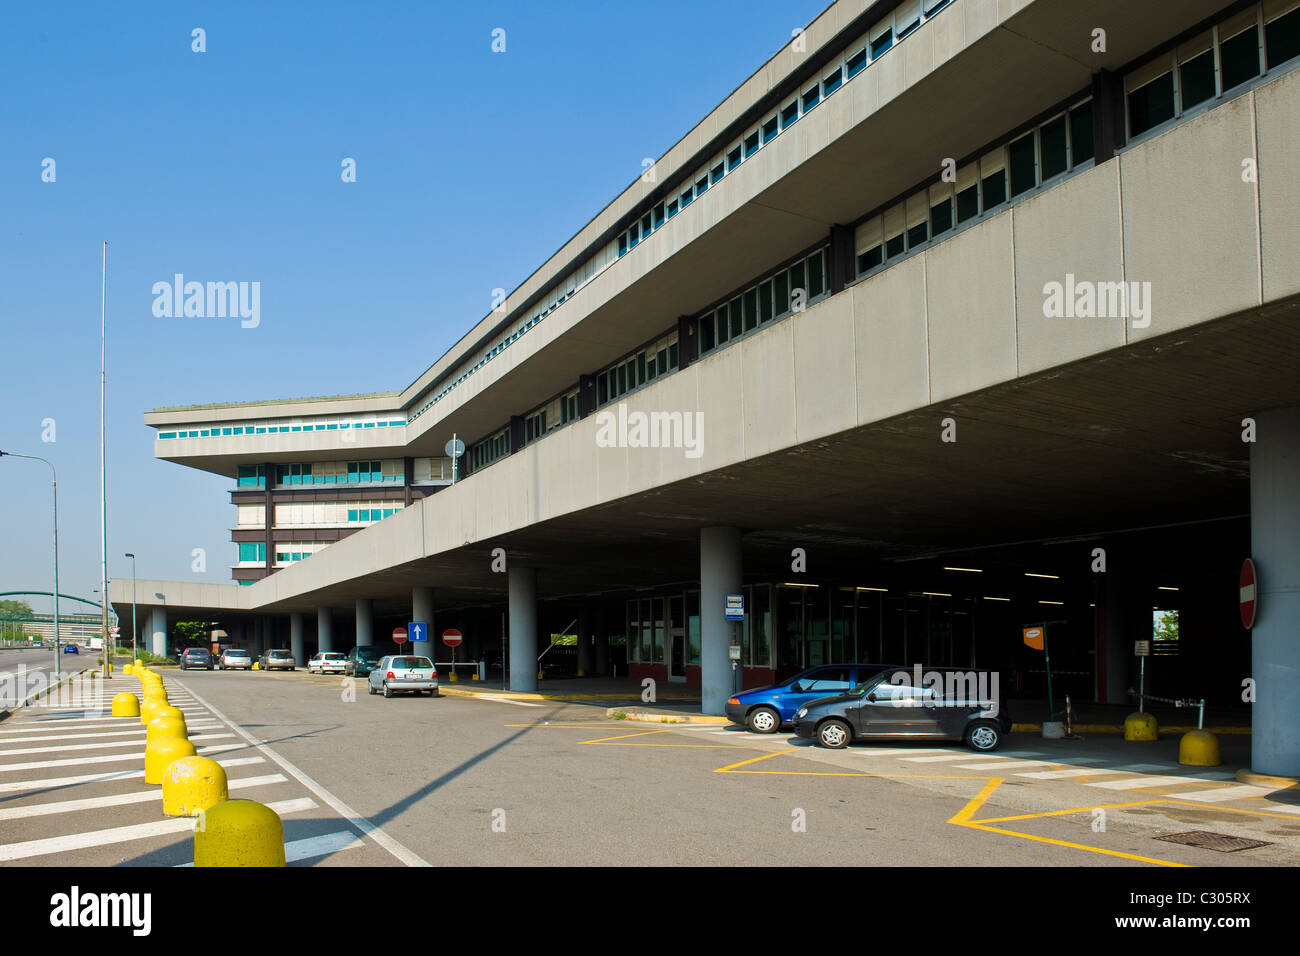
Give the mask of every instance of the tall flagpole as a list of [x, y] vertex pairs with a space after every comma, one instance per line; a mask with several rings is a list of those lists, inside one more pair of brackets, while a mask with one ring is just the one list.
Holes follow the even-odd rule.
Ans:
[[107, 242], [103, 241], [102, 254], [101, 289], [101, 388], [100, 392], [101, 488], [101, 604], [104, 664], [103, 672], [104, 678], [111, 679], [112, 667], [112, 639], [108, 629], [108, 614], [107, 605], [109, 600], [107, 562], [106, 513], [106, 469], [105, 422], [106, 339], [106, 254]]

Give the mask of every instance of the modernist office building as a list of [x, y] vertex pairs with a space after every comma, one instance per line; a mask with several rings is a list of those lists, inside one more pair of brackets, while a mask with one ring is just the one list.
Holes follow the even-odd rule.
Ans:
[[[140, 594], [161, 594], [146, 622], [157, 640], [170, 617], [209, 616], [243, 642], [344, 650], [413, 619], [463, 629], [475, 660], [508, 639], [511, 686], [533, 688], [546, 634], [577, 630], [582, 670], [701, 684], [704, 710], [717, 713], [738, 679], [752, 685], [815, 663], [856, 660], [1000, 667], [1027, 696], [1043, 691], [1043, 655], [1024, 646], [1021, 628], [1045, 623], [1057, 678], [1080, 697], [1124, 704], [1135, 681], [1134, 641], [1152, 636], [1153, 611], [1178, 610], [1181, 629], [1147, 668], [1155, 693], [1236, 703], [1254, 680], [1255, 769], [1299, 773], [1300, 628], [1300, 311], [1300, 0], [1134, 4], [1128, 0], [838, 0], [770, 59], [408, 387], [384, 394], [159, 409], [147, 414], [159, 457], [230, 478], [238, 551], [230, 585], [147, 581]], [[1247, 555], [1260, 567], [1259, 615], [1252, 633], [1240, 623], [1238, 570]], [[455, 485], [443, 447], [454, 433], [469, 444]], [[724, 595], [745, 594], [744, 623], [724, 619]]]

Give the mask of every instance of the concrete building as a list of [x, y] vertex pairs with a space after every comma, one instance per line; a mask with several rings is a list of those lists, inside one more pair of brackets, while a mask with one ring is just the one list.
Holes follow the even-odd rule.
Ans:
[[[1148, 691], [1232, 703], [1254, 686], [1254, 770], [1300, 774], [1300, 648], [1291, 637], [1300, 625], [1300, 189], [1300, 0], [1135, 4], [1127, 0], [838, 0], [770, 59], [411, 384], [397, 393], [160, 409], [147, 414], [158, 457], [231, 478], [239, 559], [230, 585], [140, 581], [139, 593], [166, 595], [141, 617], [152, 634], [186, 613], [218, 619], [235, 640], [343, 650], [412, 620], [464, 631], [468, 659], [490, 657], [507, 641], [511, 686], [533, 688], [546, 634], [577, 632], [579, 670], [700, 684], [705, 712], [718, 713], [738, 682], [753, 686], [817, 663], [856, 660], [998, 667], [1024, 696], [1043, 692], [1042, 654], [1023, 645], [1023, 627], [1046, 624], [1060, 691], [1122, 705], [1137, 680], [1133, 641], [1152, 637], [1153, 612], [1179, 611], [1178, 639], [1157, 642]], [[1260, 566], [1259, 616], [1251, 633], [1238, 620], [1238, 568], [1248, 555]], [[456, 434], [469, 446], [455, 485], [443, 446]], [[724, 620], [725, 595], [745, 595], [744, 623]]]

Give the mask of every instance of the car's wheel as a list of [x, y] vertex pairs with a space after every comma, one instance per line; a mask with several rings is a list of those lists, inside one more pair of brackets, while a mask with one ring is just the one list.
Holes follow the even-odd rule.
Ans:
[[371, 695], [375, 695], [377, 692], [373, 684], [368, 684], [368, 693]]
[[817, 740], [820, 745], [832, 749], [842, 749], [850, 742], [852, 736], [850, 726], [845, 722], [838, 719], [832, 719], [826, 721], [819, 726], [817, 732]]
[[750, 730], [757, 733], [766, 734], [775, 733], [780, 729], [781, 721], [778, 712], [771, 708], [763, 706], [755, 709], [748, 715], [747, 724]]
[[966, 745], [973, 750], [980, 752], [989, 752], [997, 749], [1001, 742], [1002, 733], [1001, 729], [994, 721], [984, 720], [978, 720], [968, 725], [964, 735]]
[[386, 682], [385, 682], [383, 686], [383, 696], [386, 698], [390, 698], [393, 696], [393, 692]]

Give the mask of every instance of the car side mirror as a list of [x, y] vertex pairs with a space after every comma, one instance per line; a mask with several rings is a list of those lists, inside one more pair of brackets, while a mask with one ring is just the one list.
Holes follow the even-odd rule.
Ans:
[[801, 683], [797, 682], [792, 686], [791, 691], [794, 693], [802, 693], [806, 691], [804, 687]]
[[877, 702], [878, 699], [873, 691], [866, 696], [867, 702]]

